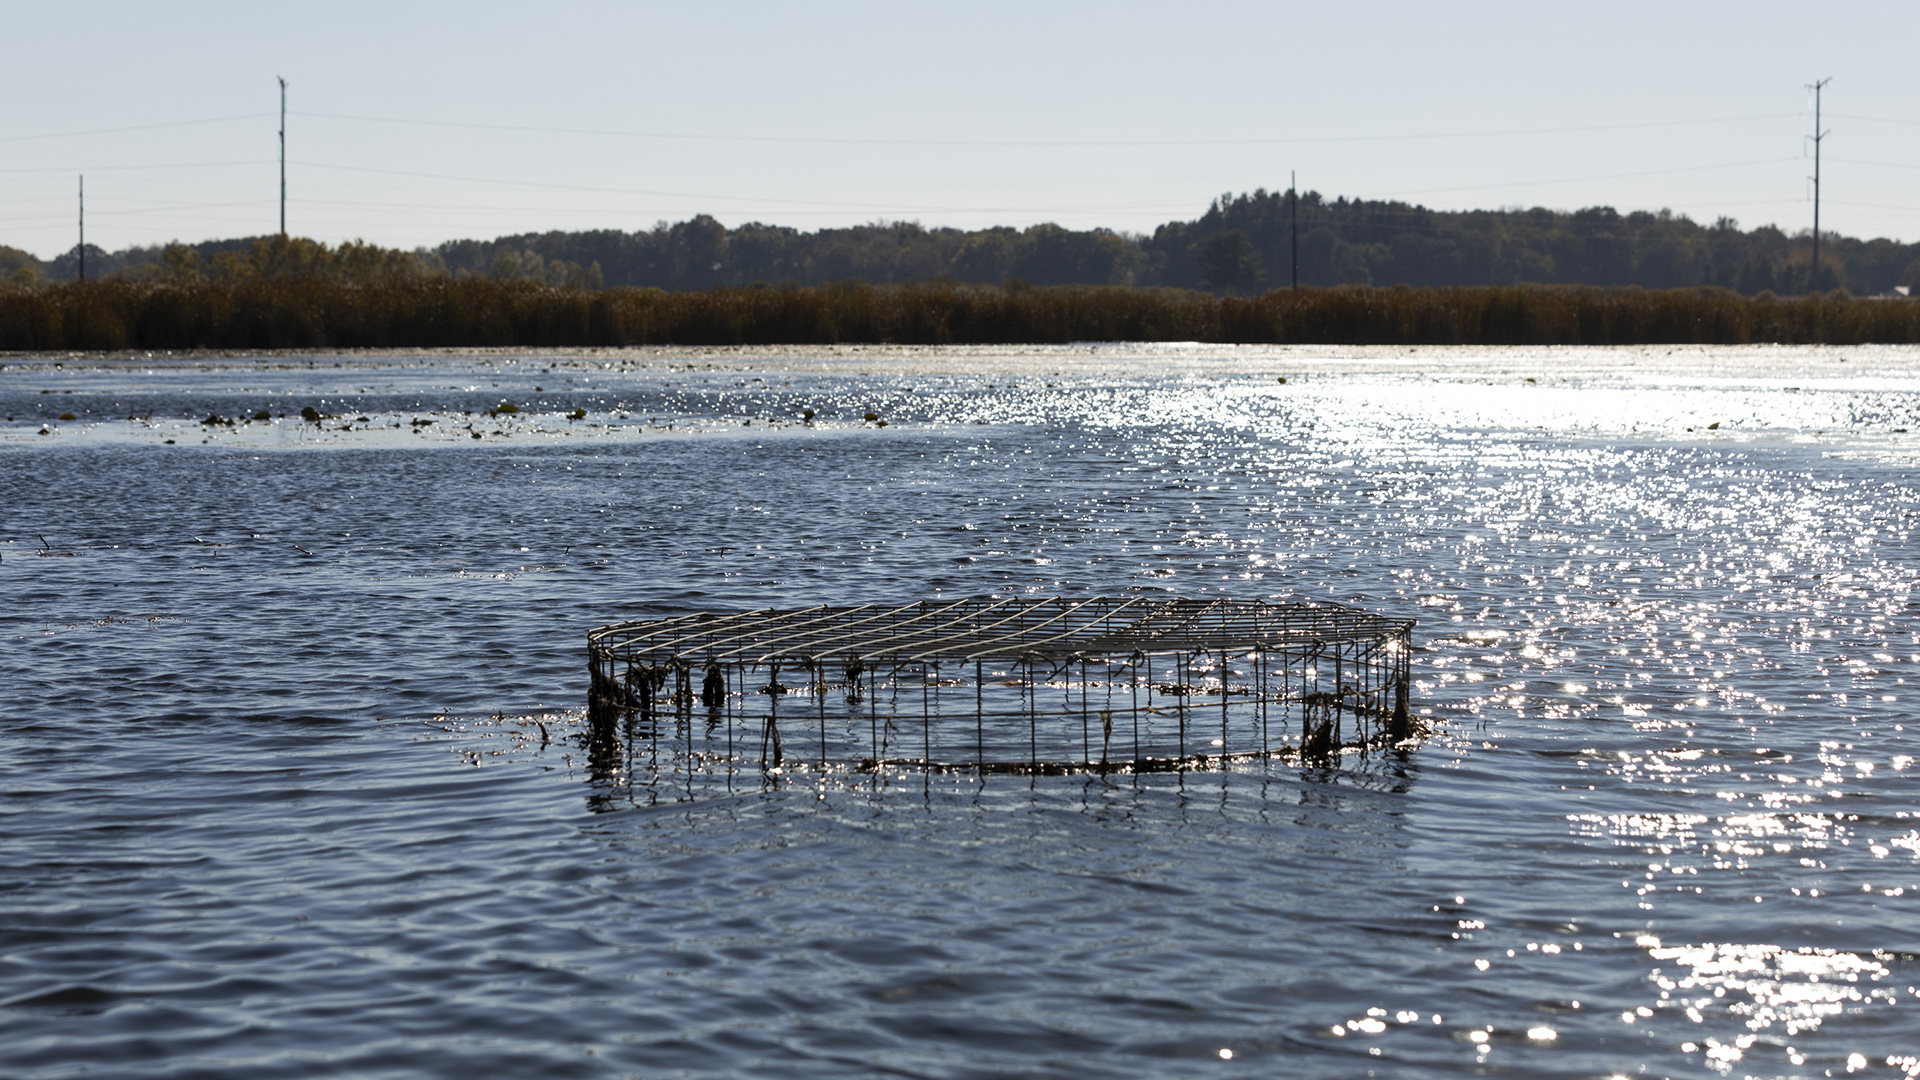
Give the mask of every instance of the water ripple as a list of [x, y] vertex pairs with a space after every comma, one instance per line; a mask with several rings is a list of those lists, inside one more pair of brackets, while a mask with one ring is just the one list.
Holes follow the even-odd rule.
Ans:
[[[0, 674], [12, 692], [0, 746], [0, 1072], [15, 1076], [352, 1074], [1118, 1076], [1389, 1075], [1920, 1075], [1913, 1049], [1920, 818], [1912, 807], [1916, 479], [1920, 367], [1912, 350], [1328, 350], [1088, 346], [1013, 350], [650, 350], [80, 363], [30, 357], [0, 365], [0, 585]], [[741, 776], [728, 796], [698, 800], [645, 768], [593, 771], [581, 716], [584, 630], [605, 622], [712, 608], [1125, 591], [1336, 599], [1419, 619], [1415, 702], [1429, 735], [1408, 757], [1140, 777]]]

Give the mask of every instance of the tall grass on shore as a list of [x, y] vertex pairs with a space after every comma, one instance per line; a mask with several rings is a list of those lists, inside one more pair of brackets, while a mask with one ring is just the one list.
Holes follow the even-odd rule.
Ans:
[[1766, 293], [1749, 299], [1720, 289], [1643, 290], [1569, 287], [1335, 288], [1230, 299], [1188, 291], [1102, 287], [1022, 289], [947, 284], [724, 289], [675, 293], [646, 289], [584, 290], [480, 279], [404, 280], [365, 284], [283, 277], [227, 283], [114, 281], [0, 287], [0, 350], [215, 349], [888, 343], [905, 344], [992, 344], [1188, 340], [1226, 343], [1572, 345], [1920, 342], [1920, 302], [1826, 297], [1780, 299]]

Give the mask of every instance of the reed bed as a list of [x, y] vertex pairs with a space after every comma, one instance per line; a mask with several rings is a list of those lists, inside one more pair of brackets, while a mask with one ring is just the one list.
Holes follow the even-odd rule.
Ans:
[[1577, 345], [1920, 342], [1920, 302], [1845, 297], [1746, 298], [1726, 290], [1559, 287], [1362, 288], [1311, 289], [1238, 299], [1182, 290], [1109, 287], [1010, 288], [949, 284], [720, 289], [684, 292], [629, 288], [586, 290], [474, 278], [406, 280], [369, 284], [282, 278], [233, 282], [110, 281], [0, 287], [0, 350], [218, 349], [891, 343], [900, 344], [1005, 344], [1098, 341], [1423, 345]]

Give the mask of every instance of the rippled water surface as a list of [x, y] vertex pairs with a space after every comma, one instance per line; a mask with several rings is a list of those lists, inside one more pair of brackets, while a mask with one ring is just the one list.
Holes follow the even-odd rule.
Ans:
[[[1311, 350], [1093, 346], [1051, 349], [662, 351], [251, 357], [0, 357], [0, 679], [0, 1076], [927, 1076], [932, 1077], [1920, 1076], [1920, 716], [1915, 608], [1920, 352], [1899, 349]], [[1418, 750], [1308, 771], [1285, 765], [1145, 776], [788, 775], [695, 801], [641, 773], [589, 776], [583, 728], [585, 632], [605, 622], [693, 611], [949, 597], [1139, 593], [1336, 600], [1416, 619], [1415, 704], [1428, 730]]]

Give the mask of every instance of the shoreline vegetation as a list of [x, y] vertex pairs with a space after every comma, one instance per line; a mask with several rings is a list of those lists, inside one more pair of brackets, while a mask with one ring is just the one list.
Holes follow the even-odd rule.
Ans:
[[0, 287], [0, 351], [499, 347], [671, 345], [944, 344], [1056, 344], [1083, 341], [1189, 341], [1248, 344], [1407, 345], [1889, 344], [1920, 343], [1920, 301], [1828, 294], [1783, 299], [1766, 292], [1751, 298], [1714, 286], [1655, 290], [1634, 287], [1530, 286], [1428, 288], [1344, 286], [1236, 297], [1182, 289], [1103, 286], [968, 285], [948, 283], [721, 288], [673, 292], [648, 288], [593, 289], [481, 278], [408, 278], [363, 282], [285, 276], [234, 281], [126, 280]]

